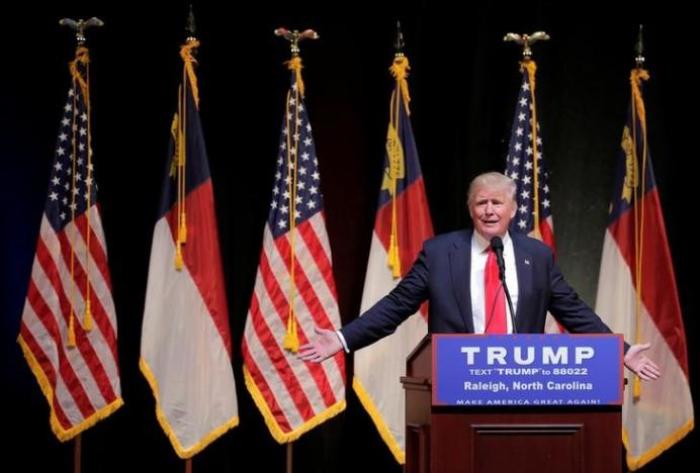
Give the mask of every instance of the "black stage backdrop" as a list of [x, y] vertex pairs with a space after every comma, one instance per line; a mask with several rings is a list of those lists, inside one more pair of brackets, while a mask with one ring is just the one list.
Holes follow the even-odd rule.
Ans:
[[[194, 458], [194, 471], [283, 471], [286, 450], [272, 439], [244, 387], [239, 348], [267, 216], [284, 96], [290, 75], [282, 63], [289, 57], [288, 46], [271, 33], [276, 26], [317, 29], [322, 39], [302, 45], [308, 107], [315, 134], [342, 318], [346, 323], [358, 313], [384, 153], [395, 20], [401, 18], [411, 65], [412, 119], [436, 233], [465, 227], [464, 197], [468, 180], [481, 171], [503, 169], [519, 78], [519, 49], [502, 42], [503, 33], [547, 30], [553, 40], [534, 47], [538, 67], [538, 108], [550, 178], [559, 260], [565, 275], [593, 305], [613, 174], [629, 98], [628, 80], [638, 22], [645, 22], [647, 66], [652, 76], [645, 89], [650, 143], [676, 269], [690, 355], [691, 382], [697, 396], [697, 298], [692, 275], [697, 265], [689, 224], [697, 215], [697, 79], [692, 74], [695, 46], [689, 15], [663, 2], [651, 9], [633, 4], [561, 5], [557, 2], [499, 2], [457, 5], [425, 2], [342, 2], [319, 9], [301, 1], [296, 7], [278, 2], [252, 5], [195, 2], [199, 39], [201, 112], [214, 184], [234, 347], [234, 367], [239, 391], [240, 425]], [[184, 38], [185, 3], [180, 1], [159, 9], [142, 2], [59, 2], [36, 7], [21, 4], [3, 7], [4, 59], [0, 78], [1, 234], [1, 393], [5, 422], [4, 461], [22, 465], [23, 471], [71, 472], [72, 444], [61, 444], [51, 435], [47, 406], [15, 342], [46, 191], [59, 119], [68, 83], [67, 62], [73, 57], [74, 38], [56, 24], [59, 17], [101, 17], [107, 26], [89, 33], [92, 61], [93, 147], [119, 324], [119, 351], [125, 407], [83, 434], [84, 472], [182, 471], [183, 467], [156, 421], [153, 398], [137, 367], [149, 252], [181, 66], [177, 48]], [[295, 445], [295, 472], [400, 471], [349, 388], [347, 411], [302, 437]], [[689, 461], [698, 437], [694, 432], [643, 471], [669, 471]]]

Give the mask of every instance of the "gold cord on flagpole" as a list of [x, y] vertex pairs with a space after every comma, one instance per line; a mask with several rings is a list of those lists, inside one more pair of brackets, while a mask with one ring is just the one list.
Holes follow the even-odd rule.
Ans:
[[[631, 71], [630, 80], [632, 95], [632, 149], [635, 167], [638, 166], [637, 145], [638, 141], [636, 124], [638, 119], [641, 126], [642, 138], [641, 177], [638, 181], [640, 186], [633, 186], [634, 229], [635, 247], [635, 287], [636, 291], [635, 304], [635, 343], [640, 343], [641, 337], [641, 326], [643, 266], [643, 240], [645, 219], [643, 202], [646, 186], [646, 169], [648, 157], [647, 150], [646, 113], [640, 86], [642, 80], [649, 80], [649, 72], [639, 66]], [[641, 395], [641, 383], [640, 378], [636, 376], [633, 383], [633, 397], [636, 401]]]
[[198, 109], [199, 103], [198, 82], [194, 69], [194, 65], [198, 63], [192, 52], [200, 46], [200, 42], [193, 38], [188, 38], [186, 44], [181, 47], [180, 54], [183, 60], [186, 73], [189, 79], [190, 85], [195, 102], [195, 105]]
[[527, 70], [531, 99], [531, 137], [533, 153], [533, 227], [532, 233], [535, 238], [542, 240], [540, 225], [539, 185], [539, 164], [538, 137], [536, 97], [535, 91], [536, 83], [535, 75], [537, 67], [535, 61], [527, 58], [520, 65]]
[[409, 60], [401, 53], [397, 53], [390, 70], [396, 81], [395, 88], [391, 96], [389, 128], [387, 134], [386, 149], [388, 161], [387, 173], [388, 183], [384, 183], [383, 188], [387, 187], [390, 194], [392, 210], [391, 215], [391, 229], [387, 260], [387, 265], [391, 269], [393, 279], [401, 278], [402, 273], [398, 232], [397, 199], [398, 179], [405, 177], [405, 161], [403, 149], [400, 138], [400, 107], [402, 100], [406, 113], [410, 114], [409, 105], [410, 97], [406, 78], [410, 69]]
[[[86, 282], [84, 316], [83, 326], [86, 331], [92, 330], [93, 320], [91, 309], [90, 262], [90, 249], [91, 233], [90, 217], [92, 181], [92, 149], [90, 119], [91, 112], [89, 86], [89, 53], [87, 48], [83, 46], [86, 40], [85, 35], [86, 28], [100, 27], [105, 24], [98, 18], [92, 16], [89, 20], [64, 18], [58, 21], [60, 25], [70, 27], [75, 33], [77, 46], [74, 60], [69, 62], [69, 68], [72, 79], [73, 100], [71, 125], [72, 129], [71, 158], [72, 162], [71, 203], [71, 223], [75, 226], [76, 200], [77, 196], [76, 177], [77, 145], [76, 147], [77, 116], [76, 111], [78, 87], [84, 98], [87, 118], [87, 158], [86, 187], [86, 231], [85, 276]], [[75, 251], [72, 247], [70, 261], [71, 292], [70, 299], [70, 308], [67, 345], [72, 348], [76, 346], [75, 325], [75, 304], [77, 293], [75, 278]], [[85, 66], [86, 77], [83, 77], [79, 68], [79, 63]], [[77, 224], [74, 238], [78, 237]]]
[[286, 62], [288, 69], [294, 73], [297, 86], [294, 90], [295, 115], [292, 120], [289, 119], [290, 91], [287, 95], [285, 111], [286, 128], [288, 181], [287, 185], [289, 198], [289, 229], [290, 241], [289, 262], [290, 282], [288, 289], [288, 300], [289, 306], [287, 322], [287, 329], [283, 341], [283, 348], [294, 353], [298, 352], [299, 344], [296, 316], [294, 308], [296, 296], [295, 264], [296, 218], [297, 174], [300, 115], [299, 103], [303, 96], [303, 89], [301, 75], [302, 64], [300, 56], [296, 56]]
[[305, 87], [302, 76], [301, 71], [303, 68], [302, 61], [300, 56], [296, 56], [289, 60], [285, 62], [289, 70], [291, 70], [295, 76], [295, 82], [297, 86], [298, 95], [299, 94], [303, 97], [305, 94]]
[[[72, 132], [71, 149], [71, 221], [75, 226], [76, 213], [77, 185], [76, 179], [77, 171], [77, 119], [78, 93], [83, 94], [84, 100], [87, 100], [87, 83], [80, 71], [77, 64], [81, 63], [87, 67], [89, 57], [87, 48], [79, 45], [76, 49], [75, 59], [69, 63], [69, 69], [71, 74], [73, 87], [72, 104], [71, 110], [72, 114], [71, 125]], [[75, 281], [75, 251], [71, 248], [70, 257], [70, 267], [71, 287], [70, 308], [67, 345], [71, 348], [76, 347], [75, 322], [76, 317], [75, 306], [77, 295], [77, 285]], [[88, 284], [86, 288], [85, 307], [85, 317], [88, 318], [89, 310], [89, 264], [86, 268], [86, 276]], [[86, 226], [89, 234], [89, 219]], [[91, 317], [86, 322], [92, 324]], [[76, 233], [72, 238], [78, 238]], [[89, 206], [87, 214], [89, 215]]]
[[[289, 265], [290, 279], [288, 291], [288, 302], [289, 306], [286, 331], [283, 341], [283, 348], [294, 353], [298, 352], [299, 344], [296, 315], [294, 310], [296, 294], [295, 267], [296, 210], [297, 188], [298, 143], [299, 137], [298, 131], [301, 123], [299, 118], [300, 112], [299, 105], [304, 96], [304, 84], [301, 72], [303, 67], [301, 58], [299, 54], [299, 42], [304, 39], [318, 39], [318, 35], [315, 31], [308, 29], [301, 32], [294, 30], [290, 31], [285, 28], [278, 28], [274, 30], [274, 34], [282, 37], [289, 41], [292, 58], [284, 63], [294, 75], [296, 87], [294, 88], [295, 114], [293, 122], [289, 118], [290, 93], [287, 94], [285, 116], [287, 133], [286, 138], [287, 165], [288, 173], [287, 189], [290, 201], [289, 210], [289, 232], [290, 248], [289, 255], [290, 261]], [[291, 137], [295, 137], [293, 145]]]
[[388, 169], [390, 184], [389, 189], [392, 209], [391, 218], [391, 229], [389, 246], [387, 258], [387, 263], [392, 272], [392, 276], [395, 280], [401, 277], [401, 264], [398, 240], [397, 193], [397, 183], [399, 168], [402, 163], [403, 154], [398, 133], [398, 121], [395, 116], [398, 112], [399, 101], [396, 89], [392, 94], [391, 104], [390, 121], [386, 144], [388, 160]]
[[84, 327], [85, 331], [91, 331], [93, 327], [93, 318], [91, 310], [91, 298], [90, 267], [91, 228], [90, 217], [91, 213], [92, 167], [91, 117], [91, 108], [89, 84], [90, 84], [89, 69], [89, 57], [86, 49], [85, 60], [86, 76], [84, 96], [87, 118], [87, 160], [86, 183], [86, 232], [85, 236], [86, 246], [85, 260], [86, 284], [85, 300]]
[[177, 129], [174, 142], [175, 146], [176, 171], [177, 201], [177, 226], [175, 238], [176, 242], [175, 265], [176, 270], [181, 271], [184, 266], [182, 251], [182, 217], [185, 210], [183, 201], [184, 197], [183, 192], [184, 170], [184, 151], [183, 147], [184, 143], [182, 124], [184, 111], [183, 96], [182, 92], [185, 87], [184, 80], [178, 94], [178, 112]]
[[183, 61], [183, 69], [182, 86], [179, 92], [177, 130], [174, 137], [176, 152], [174, 157], [177, 161], [176, 171], [177, 175], [177, 221], [175, 267], [180, 271], [184, 266], [182, 248], [186, 243], [188, 238], [187, 225], [186, 198], [186, 148], [187, 102], [188, 92], [192, 92], [195, 102], [195, 106], [198, 107], [199, 99], [197, 80], [194, 68], [196, 60], [193, 56], [193, 50], [200, 45], [199, 41], [193, 38], [188, 38], [186, 43], [180, 48], [180, 55]]
[[[75, 131], [76, 123], [76, 119], [75, 108], [77, 104], [77, 92], [76, 90], [78, 83], [77, 63], [81, 46], [76, 51], [76, 59], [70, 63], [71, 73], [73, 77], [72, 84], [73, 84], [72, 107], [71, 129], [73, 130], [71, 144], [71, 222], [75, 222], [76, 198], [76, 187], [75, 183], [76, 167], [76, 135]], [[72, 348], [76, 346], [75, 325], [75, 311], [74, 307], [76, 299], [76, 294], [77, 290], [75, 280], [75, 254], [71, 248], [70, 255], [70, 271], [71, 287], [70, 308], [68, 332], [68, 347]], [[70, 239], [70, 232], [68, 236]]]
[[396, 80], [396, 84], [402, 95], [406, 114], [410, 116], [409, 104], [411, 100], [407, 81], [408, 72], [410, 69], [409, 59], [401, 53], [396, 55], [391, 67], [390, 66], [390, 71]]
[[178, 161], [180, 174], [178, 195], [180, 203], [180, 207], [178, 231], [178, 240], [182, 246], [187, 243], [186, 203], [186, 139], [187, 121], [188, 117], [187, 104], [188, 84], [186, 74], [186, 66], [183, 70], [183, 78], [180, 103], [182, 108], [181, 113], [180, 129], [178, 131]]

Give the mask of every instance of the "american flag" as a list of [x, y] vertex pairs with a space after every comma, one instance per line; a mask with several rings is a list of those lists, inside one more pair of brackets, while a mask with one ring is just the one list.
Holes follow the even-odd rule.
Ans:
[[517, 182], [517, 197], [518, 209], [515, 217], [511, 223], [511, 230], [527, 234], [543, 240], [554, 252], [555, 246], [548, 174], [542, 151], [539, 121], [533, 129], [533, 122], [537, 114], [534, 88], [536, 67], [534, 61], [528, 60], [521, 65], [522, 79], [517, 101], [506, 162], [505, 174]]
[[299, 67], [292, 75], [291, 87], [287, 95], [270, 211], [264, 233], [262, 251], [244, 333], [242, 347], [246, 385], [275, 439], [281, 443], [291, 442], [320, 423], [345, 409], [345, 364], [342, 352], [320, 364], [300, 361], [294, 351], [285, 348], [284, 340], [296, 332], [299, 344], [306, 343], [316, 327], [332, 329], [341, 326], [332, 267], [331, 252], [325, 225], [318, 164], [300, 79], [300, 61], [298, 57], [289, 67]]
[[18, 340], [26, 359], [50, 405], [50, 424], [55, 435], [62, 441], [68, 440], [109, 415], [122, 405], [117, 348], [117, 323], [112, 295], [105, 240], [97, 200], [97, 186], [94, 178], [90, 135], [89, 98], [86, 80], [89, 59], [87, 49], [80, 46], [71, 65], [72, 81], [60, 123], [54, 162], [22, 318]]
[[[519, 90], [506, 160], [505, 174], [514, 180], [517, 185], [516, 197], [518, 208], [510, 227], [511, 231], [524, 233], [541, 240], [550, 247], [553, 252], [556, 250], [548, 178], [549, 177], [542, 151], [542, 143], [536, 105], [535, 90], [535, 81], [536, 63], [531, 60], [526, 60], [521, 63], [522, 80]], [[546, 318], [545, 333], [560, 333], [564, 330], [549, 313]]]

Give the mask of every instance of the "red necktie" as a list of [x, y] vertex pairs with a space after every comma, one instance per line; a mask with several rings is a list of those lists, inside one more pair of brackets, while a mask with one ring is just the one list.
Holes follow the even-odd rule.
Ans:
[[507, 333], [507, 328], [505, 302], [504, 293], [499, 276], [499, 271], [494, 251], [489, 248], [484, 274], [485, 299], [484, 303], [485, 307], [485, 333], [502, 334]]

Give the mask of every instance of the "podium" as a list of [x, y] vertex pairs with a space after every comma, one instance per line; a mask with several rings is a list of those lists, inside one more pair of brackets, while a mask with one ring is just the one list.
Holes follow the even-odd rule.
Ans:
[[[407, 358], [406, 376], [401, 378], [406, 398], [406, 473], [459, 473], [534, 472], [619, 473], [622, 469], [621, 412], [622, 369], [620, 359], [620, 402], [616, 405], [477, 405], [435, 405], [433, 397], [433, 382], [440, 366], [433, 361], [432, 335], [427, 335]], [[485, 338], [490, 337], [464, 334], [451, 336]], [[613, 365], [619, 360], [608, 360]]]

